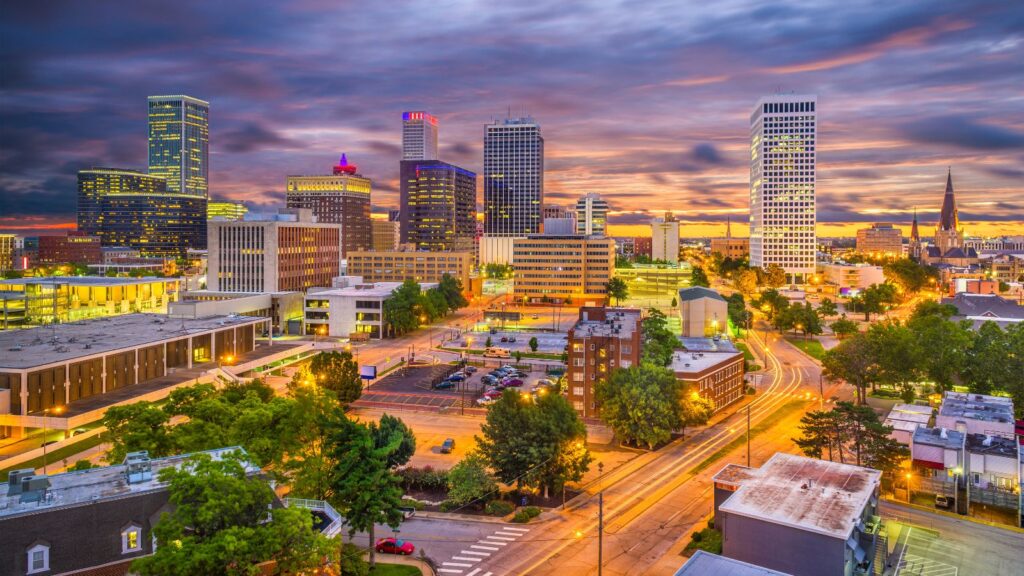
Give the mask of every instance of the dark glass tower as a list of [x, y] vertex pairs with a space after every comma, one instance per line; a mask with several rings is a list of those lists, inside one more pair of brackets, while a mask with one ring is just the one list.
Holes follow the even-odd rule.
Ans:
[[476, 208], [476, 177], [475, 173], [438, 160], [424, 161], [402, 161], [400, 171], [400, 230], [402, 243], [415, 243], [417, 250], [446, 251], [472, 251], [474, 247]]
[[522, 236], [541, 232], [543, 198], [544, 144], [539, 125], [531, 117], [509, 118], [486, 125], [484, 144], [484, 206], [485, 214], [484, 233], [493, 236]]

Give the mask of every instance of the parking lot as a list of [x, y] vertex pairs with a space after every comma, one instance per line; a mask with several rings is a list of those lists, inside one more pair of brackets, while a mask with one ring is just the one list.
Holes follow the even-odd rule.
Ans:
[[902, 525], [903, 531], [899, 540], [905, 544], [902, 556], [898, 561], [898, 567], [893, 574], [897, 576], [957, 576], [960, 572], [960, 564], [964, 558], [963, 550], [955, 543], [942, 540], [937, 531], [918, 526]]
[[[538, 342], [538, 353], [561, 354], [567, 344], [567, 337], [566, 333], [503, 330], [498, 330], [493, 334], [487, 331], [464, 334], [462, 338], [447, 345], [454, 347], [464, 347], [463, 343], [469, 344], [468, 349], [484, 349], [487, 338], [492, 340], [492, 346], [506, 348], [511, 352], [517, 351], [530, 352], [529, 342], [531, 338], [536, 338]], [[515, 342], [508, 341], [515, 337]], [[502, 341], [503, 337], [507, 341]]]

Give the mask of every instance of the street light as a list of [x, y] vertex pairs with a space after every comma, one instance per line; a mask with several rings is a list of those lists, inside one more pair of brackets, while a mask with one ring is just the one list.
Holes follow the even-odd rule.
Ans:
[[46, 423], [47, 416], [51, 413], [55, 415], [60, 415], [63, 411], [63, 406], [56, 406], [52, 408], [45, 408], [43, 411], [43, 440], [42, 444], [43, 454], [43, 474], [46, 475], [47, 471], [47, 440], [46, 436], [47, 432]]
[[911, 498], [911, 483], [912, 473], [908, 471], [905, 475], [906, 482], [907, 496], [907, 501], [909, 505]]

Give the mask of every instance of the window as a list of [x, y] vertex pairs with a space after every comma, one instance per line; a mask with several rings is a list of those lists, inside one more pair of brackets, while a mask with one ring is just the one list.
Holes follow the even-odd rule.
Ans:
[[122, 530], [121, 534], [122, 540], [122, 554], [126, 554], [141, 551], [141, 545], [142, 527], [132, 524]]
[[27, 553], [28, 565], [28, 570], [27, 574], [34, 574], [49, 571], [49, 546], [42, 544], [38, 544], [28, 549]]
[[574, 372], [573, 375], [573, 381], [580, 382], [584, 381], [584, 374], [581, 372]]
[[576, 396], [583, 396], [584, 394], [584, 387], [582, 386], [577, 386], [573, 387], [573, 395]]

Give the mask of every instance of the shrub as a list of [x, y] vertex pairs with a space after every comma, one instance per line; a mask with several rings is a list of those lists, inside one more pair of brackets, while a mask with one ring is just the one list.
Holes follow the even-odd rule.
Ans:
[[426, 466], [422, 468], [409, 467], [398, 471], [404, 490], [439, 491], [443, 491], [447, 490], [447, 471], [434, 469], [430, 466]]
[[527, 523], [533, 518], [539, 515], [541, 512], [540, 508], [533, 506], [529, 506], [520, 509], [515, 515], [512, 520], [512, 522], [521, 523]]
[[703, 538], [703, 533], [701, 532], [694, 532], [692, 536], [692, 541], [696, 542], [700, 542]]
[[748, 395], [752, 395], [756, 394], [756, 390], [754, 386], [747, 386], [746, 390], [746, 394]]
[[412, 508], [417, 511], [423, 510], [425, 506], [423, 503], [418, 500], [411, 498], [403, 498], [401, 502], [401, 506], [404, 507]]
[[502, 500], [492, 500], [485, 506], [485, 513], [494, 516], [505, 516], [509, 514], [514, 510], [514, 506], [509, 502]]
[[458, 508], [459, 508], [459, 503], [449, 500], [445, 500], [440, 504], [439, 508], [441, 512], [449, 512]]

